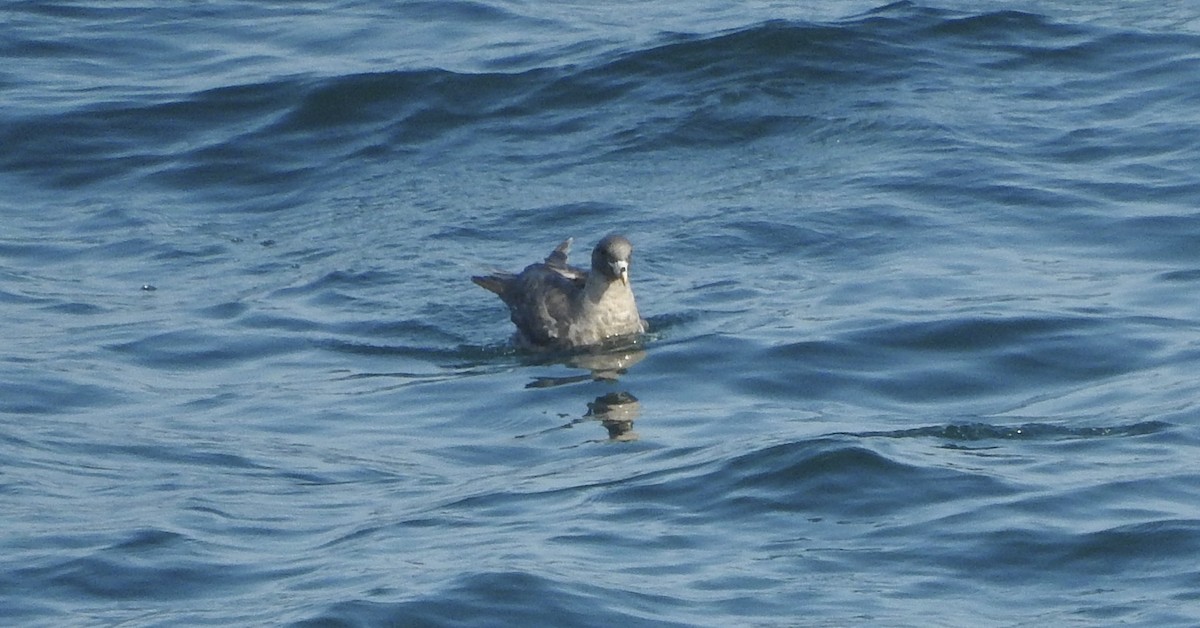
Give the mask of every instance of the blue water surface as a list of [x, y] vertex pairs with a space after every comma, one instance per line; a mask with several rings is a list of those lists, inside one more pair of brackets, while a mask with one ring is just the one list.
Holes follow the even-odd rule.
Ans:
[[[291, 625], [826, 626], [1197, 625], [1200, 617], [1200, 147], [1200, 10], [1174, 3], [871, 3], [475, 1], [111, 3], [9, 2], [0, 49], [0, 310], [5, 332], [0, 358], [0, 616], [17, 626]], [[504, 305], [467, 279], [492, 267], [519, 269], [573, 235], [576, 263], [610, 230], [634, 241], [633, 284], [652, 331], [637, 344], [577, 355], [532, 355], [514, 347]]]

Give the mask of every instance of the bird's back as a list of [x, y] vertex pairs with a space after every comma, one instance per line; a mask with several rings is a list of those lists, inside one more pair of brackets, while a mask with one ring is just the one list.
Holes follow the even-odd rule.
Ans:
[[586, 277], [586, 272], [564, 265], [555, 267], [549, 263], [537, 263], [527, 266], [520, 274], [502, 273], [472, 277], [476, 284], [497, 294], [509, 308], [511, 321], [517, 326], [519, 340], [529, 345], [554, 345], [564, 343], [568, 334], [574, 306]]

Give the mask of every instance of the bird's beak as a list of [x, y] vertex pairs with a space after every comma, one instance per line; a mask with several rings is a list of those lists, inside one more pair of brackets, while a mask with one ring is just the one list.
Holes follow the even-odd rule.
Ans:
[[624, 261], [616, 261], [612, 263], [612, 267], [615, 273], [619, 278], [624, 286], [628, 286], [628, 262]]

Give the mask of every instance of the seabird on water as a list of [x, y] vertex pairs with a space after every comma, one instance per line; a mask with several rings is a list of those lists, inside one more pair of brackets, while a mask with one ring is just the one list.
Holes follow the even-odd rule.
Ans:
[[612, 338], [642, 333], [647, 330], [646, 322], [640, 317], [629, 281], [629, 269], [632, 251], [632, 244], [622, 235], [612, 234], [602, 239], [593, 250], [590, 271], [568, 266], [567, 258], [572, 239], [562, 242], [543, 262], [531, 264], [518, 274], [502, 272], [472, 277], [473, 282], [498, 295], [508, 307], [517, 330], [516, 339], [523, 346], [558, 349], [570, 349], [599, 344]]

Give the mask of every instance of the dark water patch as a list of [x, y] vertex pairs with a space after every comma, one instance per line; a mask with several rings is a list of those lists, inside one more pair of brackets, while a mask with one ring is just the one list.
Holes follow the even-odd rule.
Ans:
[[810, 517], [868, 519], [896, 514], [906, 509], [952, 500], [964, 494], [1001, 496], [1013, 490], [996, 479], [955, 469], [917, 466], [897, 461], [864, 446], [852, 445], [832, 438], [771, 446], [696, 469], [631, 479], [614, 488], [606, 498], [618, 503], [645, 504], [663, 508], [682, 507], [696, 516], [717, 517], [736, 513], [742, 517], [784, 512], [799, 513]]
[[1035, 338], [1060, 334], [1070, 330], [1084, 330], [1102, 325], [1103, 321], [1082, 319], [1019, 318], [1003, 319], [960, 318], [917, 322], [908, 324], [892, 325], [883, 328], [867, 330], [856, 335], [853, 340], [860, 345], [922, 351], [971, 352], [983, 351], [1000, 346], [1016, 346], [1027, 345]]
[[69, 19], [93, 19], [113, 16], [112, 9], [72, 4], [74, 3], [54, 2], [19, 1], [12, 3], [11, 8], [15, 13]]
[[[290, 99], [293, 85], [285, 83], [220, 88], [171, 102], [161, 103], [95, 105], [72, 112], [55, 114], [51, 117], [34, 117], [0, 127], [0, 138], [13, 149], [0, 159], [0, 171], [18, 172], [55, 187], [75, 188], [107, 180], [117, 180], [138, 172], [148, 173], [165, 168], [180, 155], [205, 156], [206, 146], [243, 133], [259, 124]], [[252, 157], [231, 162], [223, 182], [249, 181], [256, 170], [261, 174], [272, 160], [264, 158], [258, 162]]]
[[229, 253], [229, 247], [218, 244], [201, 245], [187, 248], [178, 245], [164, 246], [160, 244], [160, 248], [164, 249], [150, 257], [153, 259], [167, 261], [199, 261], [219, 258]]
[[1044, 15], [1012, 10], [1004, 10], [976, 15], [957, 16], [943, 13], [942, 18], [922, 30], [926, 35], [954, 38], [960, 43], [988, 50], [1003, 42], [1019, 42], [1030, 38], [1047, 39], [1061, 39], [1076, 35], [1084, 35], [1087, 31], [1071, 25], [1053, 21]]
[[225, 393], [211, 394], [201, 396], [197, 398], [187, 400], [180, 403], [180, 407], [186, 411], [190, 411], [203, 412], [211, 410], [229, 407], [235, 404], [241, 400], [240, 395], [230, 392]]
[[1117, 333], [1112, 321], [1088, 318], [1020, 317], [1002, 319], [960, 317], [937, 320], [890, 324], [881, 327], [843, 334], [832, 339], [795, 342], [763, 349], [765, 363], [772, 365], [745, 375], [739, 383], [747, 390], [795, 399], [866, 394], [903, 402], [929, 402], [1008, 395], [1023, 395], [1039, 388], [1103, 379], [1134, 371], [1154, 362], [1161, 343], [1146, 337], [1142, 332]]
[[775, 20], [713, 36], [660, 46], [632, 53], [602, 68], [603, 72], [621, 76], [674, 76], [692, 81], [700, 89], [678, 92], [682, 94], [705, 94], [705, 80], [746, 74], [764, 79], [758, 89], [768, 93], [789, 81], [809, 80], [815, 83], [859, 82], [863, 80], [881, 82], [895, 80], [898, 76], [887, 73], [897, 60], [889, 57], [886, 40], [890, 30], [899, 33], [908, 29], [908, 20], [866, 18], [835, 24], [812, 24]]
[[[802, 341], [766, 351], [769, 368], [741, 374], [737, 383], [739, 389], [752, 395], [779, 398], [795, 397], [807, 399], [836, 398], [847, 396], [861, 398], [863, 390], [859, 373], [876, 368], [879, 362], [878, 356], [851, 344], [827, 341]], [[721, 357], [715, 357], [713, 361], [720, 361]]]
[[866, 432], [854, 434], [860, 437], [907, 438], [932, 438], [958, 442], [970, 442], [1000, 440], [1052, 440], [1139, 436], [1159, 433], [1174, 428], [1171, 424], [1158, 421], [1146, 421], [1127, 425], [1087, 427], [1039, 423], [1027, 423], [1013, 426], [982, 423], [966, 423], [915, 428], [894, 431]]
[[259, 194], [274, 193], [278, 198], [266, 202], [259, 211], [267, 211], [294, 206], [297, 202], [291, 197], [308, 183], [318, 179], [319, 169], [292, 151], [289, 158], [279, 158], [256, 149], [253, 143], [239, 140], [232, 145], [196, 149], [154, 172], [152, 177], [164, 186], [190, 190], [194, 193], [200, 190], [211, 190], [215, 200], [244, 201], [229, 194], [234, 191], [241, 195], [249, 195], [252, 190], [258, 190]]
[[141, 172], [175, 188], [219, 186], [274, 187], [334, 166], [329, 159], [377, 146], [393, 152], [396, 146], [426, 143], [467, 127], [524, 141], [571, 128], [585, 135], [592, 124], [578, 120], [571, 111], [624, 100], [678, 109], [678, 115], [655, 117], [609, 135], [622, 149], [728, 145], [805, 128], [814, 120], [810, 114], [796, 114], [791, 100], [804, 84], [893, 82], [899, 78], [895, 43], [886, 43], [885, 26], [905, 31], [904, 19], [820, 26], [773, 21], [724, 35], [633, 52], [616, 61], [596, 67], [473, 74], [434, 70], [406, 70], [307, 80], [284, 80], [206, 90], [170, 102], [133, 106], [103, 105], [47, 119], [31, 119], [10, 127], [0, 138], [14, 149], [0, 169], [25, 173], [56, 185], [72, 187]]
[[1132, 32], [1106, 32], [1099, 30], [1085, 31], [1065, 25], [1052, 25], [1058, 37], [1042, 32], [1033, 32], [1038, 37], [1000, 49], [1010, 54], [1011, 58], [991, 64], [993, 68], [1014, 71], [1046, 70], [1106, 74], [1112, 73], [1135, 80], [1157, 80], [1164, 74], [1156, 69], [1163, 66], [1174, 69], [1178, 63], [1194, 64], [1196, 60], [1186, 57], [1200, 41], [1200, 37], [1175, 34], [1152, 34]]
[[[113, 260], [137, 260], [156, 257], [169, 258], [180, 251], [154, 238], [144, 237], [135, 237], [133, 238], [124, 238], [106, 242], [92, 244], [81, 251], [80, 257], [84, 259], [91, 259], [108, 261]], [[165, 253], [163, 249], [169, 249]]]
[[[975, 578], [1013, 582], [1055, 574], [1077, 585], [1083, 585], [1089, 578], [1120, 575], [1126, 578], [1144, 578], [1160, 574], [1170, 568], [1194, 572], [1194, 567], [1182, 565], [1180, 557], [1192, 555], [1200, 548], [1200, 522], [1193, 520], [1164, 520], [1128, 525], [1082, 534], [1049, 529], [1009, 529], [977, 533], [978, 552], [965, 571]], [[958, 534], [949, 534], [947, 540], [953, 540], [953, 546], [967, 541]], [[949, 562], [949, 552], [934, 551], [933, 555]], [[961, 554], [954, 560], [961, 560]]]
[[[1057, 183], [1071, 186], [1071, 191], [1093, 202], [1109, 202], [1168, 205], [1194, 197], [1197, 186], [1186, 174], [1186, 166], [1176, 161], [1183, 156], [1179, 145], [1195, 144], [1200, 132], [1165, 123], [1149, 123], [1136, 127], [1129, 124], [1069, 128], [1030, 147], [1029, 156], [1056, 167], [1089, 166], [1098, 169], [1078, 181]], [[1146, 100], [1132, 101], [1109, 114], [1115, 117], [1138, 117], [1145, 114]], [[1045, 203], [1046, 207], [1058, 207], [1061, 203]]]
[[42, 309], [48, 312], [78, 316], [90, 316], [102, 314], [109, 312], [109, 309], [89, 303], [83, 302], [71, 302], [67, 303], [61, 303], [48, 306]]
[[113, 234], [106, 238], [90, 235], [79, 237], [66, 237], [60, 232], [46, 238], [27, 238], [20, 241], [0, 242], [0, 255], [26, 266], [59, 266], [72, 263], [83, 263], [100, 267], [112, 266], [114, 262], [121, 262], [126, 265], [133, 264], [145, 259], [172, 259], [179, 250], [170, 244], [149, 236], [126, 237], [128, 230], [123, 230], [117, 225], [112, 225]]
[[78, 247], [57, 242], [9, 241], [0, 243], [0, 256], [26, 264], [35, 263], [39, 265], [52, 263], [74, 258], [78, 251]]
[[[53, 307], [57, 305], [53, 299], [10, 291], [0, 290], [0, 304], [11, 305], [38, 305], [48, 307]], [[28, 282], [29, 278], [13, 278], [17, 282]]]
[[[1094, 198], [1100, 199], [1115, 204], [1132, 204], [1158, 207], [1173, 210], [1181, 207], [1188, 208], [1189, 203], [1200, 191], [1200, 184], [1186, 179], [1186, 175], [1180, 172], [1174, 172], [1167, 176], [1160, 176], [1151, 181], [1144, 176], [1130, 177], [1115, 173], [1107, 177], [1105, 181], [1084, 182], [1077, 185], [1078, 189]], [[1146, 151], [1153, 158], [1162, 159], [1162, 153], [1151, 146]], [[1172, 136], [1170, 141], [1179, 141], [1179, 131], [1170, 131], [1166, 134]], [[1191, 212], [1185, 209], [1187, 219], [1192, 217]], [[1110, 156], [1107, 163], [1113, 167], [1113, 161]], [[1138, 241], [1129, 239], [1130, 244]], [[1175, 215], [1163, 218], [1177, 218]], [[1195, 138], [1200, 141], [1200, 133]], [[1119, 229], [1124, 225], [1114, 225]], [[1127, 158], [1135, 157], [1129, 154]], [[1121, 151], [1127, 153], [1133, 151]]]
[[1185, 215], [1161, 215], [1126, 219], [1112, 224], [1106, 234], [1101, 236], [1105, 241], [1121, 246], [1133, 254], [1143, 258], [1180, 264], [1194, 262], [1200, 259], [1200, 213], [1190, 213]]
[[400, 276], [391, 271], [375, 270], [356, 271], [352, 270], [334, 270], [300, 285], [282, 288], [272, 293], [273, 297], [318, 296], [330, 291], [347, 290], [376, 285], [389, 285], [396, 284]]
[[[722, 146], [820, 130], [836, 117], [828, 103], [813, 112], [797, 113], [798, 105], [814, 97], [810, 92], [843, 84], [856, 87], [887, 85], [935, 67], [919, 44], [937, 42], [942, 48], [968, 46], [969, 51], [1013, 39], [1055, 41], [1080, 32], [1037, 16], [1013, 12], [966, 16], [909, 5], [895, 5], [859, 18], [826, 25], [772, 20], [726, 33], [637, 50], [605, 63], [507, 73], [469, 73], [440, 70], [402, 70], [311, 79], [290, 79], [219, 88], [140, 107], [101, 106], [48, 120], [32, 119], [9, 130], [4, 139], [16, 161], [0, 162], [0, 168], [56, 178], [64, 185], [77, 185], [134, 172], [149, 174], [172, 186], [272, 188], [338, 169], [336, 159], [374, 148], [382, 155], [395, 155], [399, 146], [424, 144], [470, 129], [522, 143], [566, 135], [608, 143], [615, 150], [663, 150], [678, 146]], [[604, 107], [623, 102], [629, 111], [659, 111], [659, 115], [628, 119]], [[1104, 66], [1113, 51], [1132, 47], [1095, 45]], [[599, 129], [596, 115], [579, 116], [581, 110], [595, 112], [610, 114]], [[48, 135], [43, 129], [65, 127], [65, 132]], [[163, 145], [158, 154], [137, 147]]]
[[218, 312], [227, 312], [231, 318], [237, 318], [239, 325], [252, 329], [272, 330], [281, 332], [296, 333], [302, 333], [328, 331], [327, 324], [303, 317], [259, 311], [252, 308], [249, 304], [235, 303], [225, 305], [215, 306]]
[[479, 21], [487, 23], [503, 22], [520, 16], [504, 8], [484, 3], [461, 0], [452, 0], [447, 2], [422, 0], [417, 1], [405, 3], [397, 8], [403, 15], [424, 20], [445, 20], [454, 22], [467, 21]]
[[240, 364], [245, 364], [306, 349], [310, 346], [307, 341], [295, 337], [235, 336], [225, 336], [193, 330], [158, 333], [135, 341], [111, 345], [110, 349], [144, 366], [180, 370], [202, 370], [222, 368]]
[[827, 25], [772, 20], [726, 33], [636, 50], [609, 62], [504, 73], [470, 73], [431, 69], [392, 71], [317, 78], [293, 78], [212, 89], [138, 106], [105, 104], [44, 119], [32, 118], [7, 127], [0, 140], [15, 148], [0, 169], [26, 174], [68, 188], [139, 173], [172, 188], [242, 188], [260, 193], [313, 184], [340, 170], [338, 162], [352, 155], [397, 156], [408, 149], [449, 140], [455, 149], [470, 141], [461, 131], [511, 142], [505, 157], [559, 153], [564, 136], [582, 145], [606, 145], [611, 152], [663, 151], [676, 147], [722, 147], [774, 137], [827, 132], [829, 124], [850, 129], [858, 118], [887, 123], [877, 116], [863, 116], [853, 93], [824, 100], [818, 95], [840, 86], [877, 88], [937, 69], [919, 43], [933, 37], [944, 47], [1002, 38], [1019, 29], [1029, 38], [1050, 39], [1064, 34], [1044, 19], [1011, 12], [975, 18], [964, 26], [952, 14], [911, 6], [896, 6], [865, 17]]
[[274, 126], [264, 132], [295, 133], [325, 132], [342, 125], [388, 122], [393, 142], [414, 143], [435, 138], [455, 128], [489, 117], [505, 117], [513, 113], [510, 101], [539, 74], [468, 74], [439, 70], [420, 70], [349, 76], [327, 79], [308, 87], [304, 99]]
[[724, 394], [735, 381], [714, 377], [714, 374], [734, 366], [749, 363], [756, 347], [753, 343], [730, 334], [716, 333], [688, 333], [684, 330], [678, 338], [669, 338], [648, 349], [645, 370], [638, 369], [642, 376], [649, 379], [642, 381], [654, 382], [659, 377], [667, 378], [659, 386], [671, 386], [676, 377], [686, 381], [704, 381], [713, 387], [711, 391]]
[[19, 568], [9, 573], [14, 579], [9, 583], [18, 589], [26, 589], [33, 581], [61, 596], [98, 600], [127, 600], [133, 598], [161, 601], [208, 597], [221, 592], [249, 585], [264, 578], [282, 576], [283, 572], [258, 569], [236, 564], [217, 562], [208, 557], [212, 548], [180, 534], [151, 529], [132, 533], [129, 537], [79, 556], [62, 560], [41, 560], [43, 564]]
[[617, 61], [564, 78], [549, 96], [550, 102], [568, 106], [577, 95], [594, 94], [588, 101], [637, 103], [658, 115], [628, 120], [622, 127], [611, 128], [605, 141], [615, 156], [646, 151], [662, 152], [677, 148], [722, 148], [751, 142], [772, 136], [816, 134], [845, 118], [831, 111], [828, 101], [821, 101], [816, 97], [840, 85], [879, 87], [900, 80], [909, 69], [896, 46], [863, 24], [817, 25], [783, 22], [769, 22], [713, 37], [671, 44], [632, 53]]
[[1159, 274], [1158, 279], [1162, 281], [1171, 282], [1191, 282], [1200, 281], [1200, 269], [1189, 269], [1187, 270], [1171, 271]]
[[463, 368], [494, 361], [498, 358], [505, 358], [513, 354], [512, 349], [503, 345], [485, 346], [458, 345], [454, 346], [390, 343], [380, 344], [336, 338], [314, 340], [315, 346], [331, 351], [353, 355], [381, 357], [410, 358], [433, 369], [436, 373], [441, 373], [440, 368]]
[[93, 384], [55, 372], [38, 363], [32, 363], [16, 368], [6, 368], [0, 386], [0, 412], [22, 415], [49, 415], [75, 413], [81, 410], [112, 407], [125, 401], [124, 395], [108, 386]]
[[71, 233], [107, 237], [115, 230], [124, 230], [128, 232], [141, 232], [152, 233], [157, 226], [155, 220], [147, 213], [139, 209], [134, 209], [124, 204], [102, 205], [98, 206], [93, 202], [87, 202], [72, 210], [81, 215], [77, 221], [70, 223]]
[[569, 584], [524, 571], [474, 573], [461, 577], [453, 586], [420, 599], [403, 602], [383, 602], [368, 600], [357, 600], [338, 603], [316, 617], [292, 624], [296, 626], [369, 626], [383, 625], [434, 626], [451, 624], [468, 626], [509, 625], [513, 624], [606, 627], [616, 624], [634, 626], [686, 626], [664, 619], [656, 612], [643, 609], [659, 609], [667, 599], [642, 592], [603, 588], [597, 585]]
[[215, 320], [225, 320], [236, 319], [251, 309], [244, 303], [236, 301], [231, 301], [201, 308], [197, 313], [202, 317]]
[[245, 456], [224, 451], [213, 450], [209, 447], [194, 447], [191, 443], [145, 442], [117, 443], [82, 442], [66, 440], [50, 443], [55, 447], [63, 451], [92, 456], [119, 458], [137, 461], [175, 464], [200, 468], [209, 467], [230, 471], [268, 471], [269, 468], [259, 464]]
[[702, 315], [697, 312], [667, 312], [651, 315], [645, 318], [649, 329], [648, 338], [649, 342], [665, 341], [677, 336], [676, 331], [699, 319]]

